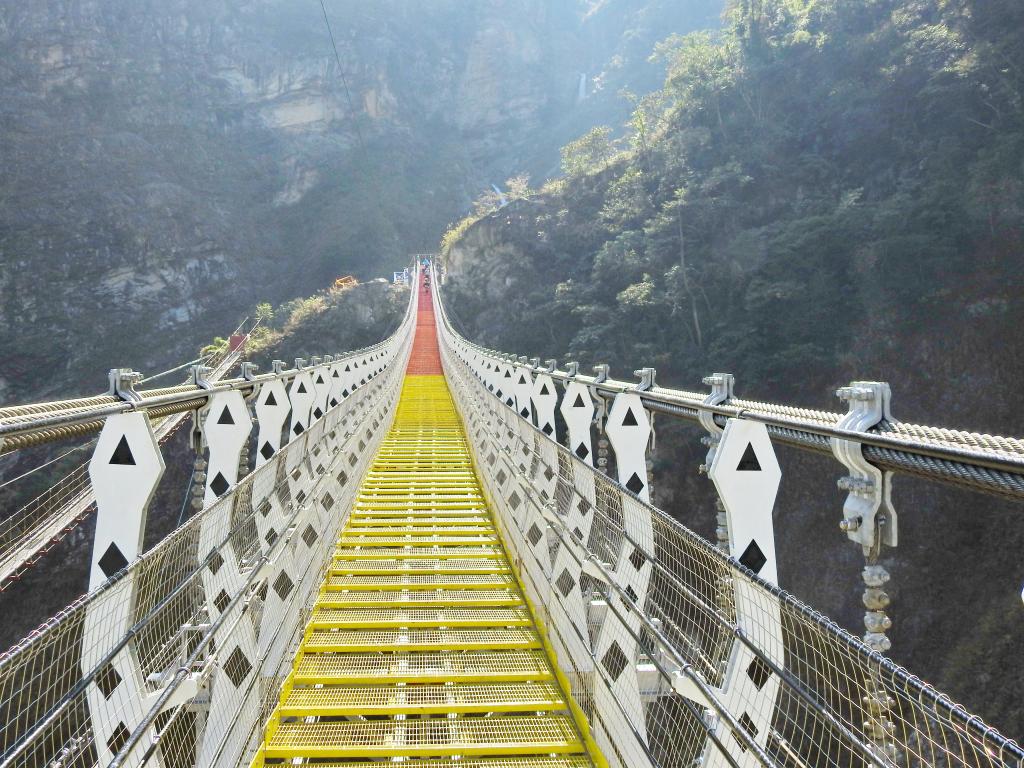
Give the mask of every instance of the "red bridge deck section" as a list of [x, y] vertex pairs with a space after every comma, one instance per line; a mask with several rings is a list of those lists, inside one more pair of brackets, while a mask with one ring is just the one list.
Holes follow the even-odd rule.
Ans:
[[417, 322], [412, 351], [406, 375], [442, 375], [443, 371], [439, 353], [434, 310], [430, 288], [421, 276], [418, 288], [420, 292], [417, 316]]

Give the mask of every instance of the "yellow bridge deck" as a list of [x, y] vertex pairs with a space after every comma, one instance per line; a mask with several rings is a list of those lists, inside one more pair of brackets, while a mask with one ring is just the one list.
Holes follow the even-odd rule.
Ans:
[[417, 768], [576, 768], [604, 764], [568, 694], [509, 562], [476, 477], [463, 431], [443, 375], [406, 376], [394, 424], [362, 484], [354, 509], [338, 542], [329, 569], [254, 765], [315, 764], [320, 768], [401, 765]]

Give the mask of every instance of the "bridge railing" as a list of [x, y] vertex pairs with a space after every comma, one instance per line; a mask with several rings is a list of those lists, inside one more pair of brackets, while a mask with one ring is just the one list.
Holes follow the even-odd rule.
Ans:
[[[835, 393], [849, 408], [845, 414], [738, 398], [734, 393], [735, 379], [730, 373], [715, 373], [703, 378], [711, 392], [692, 392], [658, 386], [653, 367], [634, 371], [637, 383], [611, 379], [608, 365], [595, 365], [593, 377], [580, 374], [577, 362], [560, 369], [554, 359], [545, 362], [491, 350], [462, 338], [445, 314], [444, 323], [464, 345], [469, 359], [490, 391], [499, 393], [512, 406], [520, 400], [541, 407], [527, 385], [509, 384], [509, 377], [536, 379], [540, 377], [573, 393], [573, 402], [580, 398], [579, 408], [569, 407], [564, 398], [544, 396], [545, 409], [558, 410], [567, 428], [569, 445], [586, 461], [606, 471], [614, 467], [619, 482], [650, 500], [655, 415], [696, 423], [708, 433], [702, 440], [709, 448], [706, 462], [698, 468], [703, 472], [709, 471], [726, 425], [732, 421], [763, 425], [772, 443], [832, 456], [847, 473], [836, 484], [846, 494], [839, 526], [849, 540], [862, 548], [867, 566], [863, 569], [866, 642], [883, 653], [892, 646], [886, 634], [892, 623], [886, 611], [890, 599], [884, 588], [891, 576], [879, 560], [884, 548], [898, 545], [898, 510], [892, 500], [893, 477], [902, 474], [1016, 500], [1024, 499], [1024, 439], [900, 422], [891, 415], [891, 389], [885, 382], [855, 381]], [[636, 430], [609, 419], [609, 409], [619, 400], [629, 401], [642, 422]], [[729, 545], [725, 507], [717, 502], [717, 546], [727, 552]], [[625, 461], [619, 461], [620, 450], [608, 451], [617, 438], [631, 443]], [[641, 448], [635, 445], [637, 431], [649, 435]]]
[[[640, 387], [562, 372], [475, 346], [452, 330], [435, 287], [443, 360], [481, 478], [534, 610], [542, 623], [592, 732], [612, 765], [627, 766], [883, 766], [1022, 766], [1022, 749], [942, 694], [778, 587], [771, 515], [780, 474], [771, 439], [804, 440], [787, 429], [835, 440], [854, 437], [841, 418], [807, 412], [766, 415], [765, 409], [728, 398], [727, 380], [717, 380], [715, 397], [655, 388], [649, 371]], [[646, 455], [650, 433], [650, 411], [670, 403], [715, 431], [707, 469], [720, 494], [720, 548], [690, 531], [650, 503]], [[598, 419], [614, 450], [618, 483], [596, 466], [591, 427]], [[567, 445], [557, 443], [556, 406], [564, 417]], [[867, 439], [894, 439], [886, 432]], [[965, 432], [942, 438], [961, 441]]]
[[[262, 728], [289, 668], [314, 590], [331, 555], [344, 516], [338, 512], [351, 506], [359, 481], [394, 413], [415, 324], [415, 290], [401, 328], [384, 343], [313, 366], [173, 393], [166, 399], [141, 397], [120, 403], [94, 402], [47, 410], [87, 426], [104, 416], [89, 471], [98, 506], [90, 592], [0, 657], [0, 766], [234, 766], [247, 763], [262, 736]], [[165, 405], [198, 407], [194, 424], [209, 464], [197, 484], [203, 509], [146, 553], [140, 552], [148, 503], [164, 466], [148, 418]], [[249, 474], [246, 449], [251, 433], [250, 405], [259, 419], [256, 468]], [[19, 432], [50, 439], [50, 421]], [[24, 413], [23, 425], [40, 414]]]
[[[88, 473], [88, 460], [76, 466], [46, 490], [0, 521], [0, 593], [6, 589], [34, 564], [35, 560], [82, 523], [95, 511], [95, 501]], [[206, 376], [210, 383], [220, 382], [237, 364], [243, 348], [237, 347], [209, 361], [212, 371]], [[183, 411], [156, 420], [153, 425], [154, 436], [161, 445], [173, 436], [190, 413]], [[94, 442], [88, 441], [73, 449], [76, 453], [94, 448]]]

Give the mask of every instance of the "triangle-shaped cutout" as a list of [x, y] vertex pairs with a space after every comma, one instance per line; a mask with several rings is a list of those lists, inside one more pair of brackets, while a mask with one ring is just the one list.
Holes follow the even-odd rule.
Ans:
[[638, 426], [638, 423], [632, 408], [628, 408], [627, 412], [622, 421], [622, 426]]
[[755, 452], [752, 443], [749, 443], [743, 454], [736, 468], [737, 471], [761, 471], [762, 469]]
[[122, 436], [109, 461], [110, 465], [137, 465], [125, 435]]
[[229, 407], [225, 405], [216, 423], [220, 425], [233, 425], [236, 423], [234, 420]]
[[307, 393], [307, 389], [305, 387], [303, 382], [299, 382], [297, 390], [296, 389], [297, 393], [305, 394]]
[[541, 395], [549, 395], [550, 393], [546, 385], [546, 383], [544, 383], [539, 393]]
[[274, 395], [273, 391], [269, 391], [268, 395], [264, 403], [265, 405], [270, 406], [277, 406], [278, 403]]
[[586, 407], [582, 397], [581, 393], [578, 393], [575, 401], [574, 402], [572, 407]]
[[318, 376], [316, 382], [318, 384], [325, 384], [322, 374]]
[[525, 384], [526, 382], [524, 375], [521, 374], [519, 380], [518, 384]]

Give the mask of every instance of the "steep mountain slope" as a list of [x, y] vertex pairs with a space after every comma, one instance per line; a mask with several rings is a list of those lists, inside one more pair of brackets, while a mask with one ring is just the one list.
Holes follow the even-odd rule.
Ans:
[[[660, 383], [692, 389], [711, 371], [732, 371], [744, 396], [839, 410], [832, 391], [853, 379], [887, 379], [894, 388], [894, 414], [903, 420], [1014, 434], [1024, 432], [1019, 378], [1024, 374], [1024, 349], [1010, 330], [1024, 322], [1020, 253], [1024, 227], [1024, 11], [1019, 3], [960, 0], [875, 0], [866, 3], [768, 0], [736, 3], [724, 35], [696, 35], [664, 47], [670, 73], [664, 89], [638, 108], [628, 141], [615, 146], [598, 130], [565, 151], [566, 179], [480, 218], [448, 239], [449, 301], [468, 336], [507, 351], [607, 363], [621, 378], [642, 365], [656, 366]], [[893, 575], [893, 655], [1015, 736], [1024, 732], [1020, 666], [1013, 659], [1022, 628], [1019, 506], [901, 478], [896, 485], [902, 544], [884, 558]], [[837, 530], [842, 497], [834, 487], [837, 463], [786, 452], [777, 519], [782, 584], [858, 633], [862, 632], [861, 555]], [[692, 527], [712, 533], [710, 484], [695, 474], [702, 452], [694, 432], [661, 421], [655, 462], [658, 502]]]
[[[310, 293], [342, 273], [372, 278], [406, 262], [407, 253], [432, 249], [446, 223], [459, 215], [479, 190], [525, 168], [541, 174], [555, 165], [558, 145], [594, 119], [588, 111], [624, 110], [614, 90], [652, 77], [645, 56], [657, 38], [701, 24], [718, 12], [719, 0], [701, 0], [681, 9], [671, 2], [548, 0], [325, 2], [339, 47], [336, 61], [318, 3], [267, 0], [43, 0], [0, 3], [0, 137], [4, 165], [0, 194], [0, 403], [82, 390], [116, 364], [150, 371], [186, 358], [201, 341], [231, 329], [256, 300], [278, 301]], [[614, 70], [607, 89], [595, 93], [595, 80], [607, 65]]]

